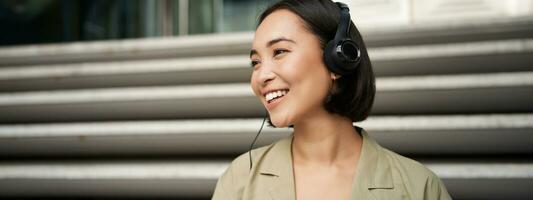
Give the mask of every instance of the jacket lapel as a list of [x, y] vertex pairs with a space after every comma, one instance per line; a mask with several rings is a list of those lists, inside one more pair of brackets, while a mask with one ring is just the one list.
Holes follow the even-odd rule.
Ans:
[[263, 159], [265, 159], [263, 163], [265, 163], [259, 170], [259, 174], [262, 176], [270, 176], [269, 180], [271, 181], [270, 195], [273, 200], [295, 200], [295, 192], [293, 171], [292, 162], [292, 155], [291, 150], [292, 136], [280, 141], [273, 147], [270, 154]]
[[394, 187], [390, 163], [383, 153], [383, 150], [376, 141], [369, 137], [364, 129], [357, 127], [363, 138], [363, 142], [361, 154], [353, 181], [352, 185], [352, 199], [375, 199], [371, 193], [371, 190], [378, 189], [393, 189]]

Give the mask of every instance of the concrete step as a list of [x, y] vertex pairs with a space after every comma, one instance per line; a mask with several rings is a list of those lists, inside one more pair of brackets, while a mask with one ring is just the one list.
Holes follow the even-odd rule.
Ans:
[[367, 45], [373, 47], [412, 45], [424, 44], [447, 43], [468, 42], [488, 40], [496, 40], [516, 38], [533, 38], [533, 19], [530, 15], [525, 17], [516, 17], [510, 18], [506, 17], [498, 18], [494, 18], [490, 20], [473, 20], [473, 19], [458, 21], [453, 20], [428, 23], [413, 24], [406, 26], [387, 26], [361, 27], [360, 30]]
[[[7, 125], [0, 126], [0, 157], [34, 157], [128, 156], [181, 155], [236, 155], [249, 150], [249, 146], [260, 127], [262, 119], [213, 119], [205, 120], [130, 121], [114, 122], [35, 124]], [[533, 150], [533, 114], [466, 115], [420, 116], [372, 116], [365, 122], [354, 124], [364, 128], [382, 145], [402, 154], [431, 155], [474, 155], [489, 154], [493, 155], [514, 154], [531, 154]], [[265, 126], [255, 148], [269, 144], [283, 137], [289, 136], [293, 129], [285, 128], [273, 128]]]
[[466, 163], [456, 162], [445, 163], [441, 162], [432, 163], [422, 161], [426, 166], [437, 174], [443, 181], [453, 199], [485, 199], [489, 200], [504, 199], [528, 199], [533, 195], [533, 191], [530, 188], [533, 183], [533, 164], [529, 162], [507, 162], [499, 163], [498, 161]]
[[[168, 85], [243, 82], [248, 82], [251, 74], [248, 55], [234, 55], [184, 58], [138, 60], [98, 62], [87, 62], [64, 64], [47, 64], [23, 66], [5, 67], [0, 68], [0, 91], [13, 91], [38, 90], [88, 88], [111, 87]], [[469, 73], [505, 72], [533, 70], [533, 39], [514, 39], [510, 40], [501, 40], [440, 44], [434, 44], [373, 48], [369, 51], [377, 76], [436, 75]]]
[[195, 57], [208, 55], [210, 56], [240, 54], [247, 54], [251, 46], [251, 42], [253, 38], [253, 32], [240, 33], [216, 34], [176, 37], [144, 38], [135, 39], [81, 42], [75, 42], [64, 44], [34, 45], [29, 45], [0, 48], [0, 66], [23, 65], [30, 65], [41, 64], [90, 62], [99, 61], [124, 60], [140, 60], [164, 58]]
[[0, 196], [33, 197], [67, 197], [71, 196], [100, 197], [153, 197], [209, 197], [212, 193], [218, 178], [228, 166], [228, 161], [214, 161], [210, 160], [198, 161], [178, 161], [174, 160], [162, 161], [135, 161], [91, 161], [67, 162], [59, 161], [33, 162], [0, 162]]
[[[0, 163], [0, 196], [10, 196], [27, 197], [36, 196], [43, 197], [50, 196], [61, 197], [76, 196], [109, 197], [199, 197], [209, 198], [212, 193], [218, 178], [228, 166], [229, 161], [214, 161], [210, 160], [198, 161], [186, 161], [164, 160], [162, 161], [33, 161], [4, 162]], [[500, 161], [482, 162], [422, 161], [427, 167], [433, 171], [443, 180], [454, 199], [472, 199], [476, 198], [489, 199], [528, 199], [533, 193], [530, 187], [533, 182], [533, 162], [504, 162]]]
[[0, 68], [0, 91], [49, 90], [87, 88], [138, 86], [177, 85], [242, 82], [249, 81], [251, 73], [250, 62], [248, 56], [238, 55], [231, 55], [227, 56], [201, 57], [168, 59], [120, 61], [42, 65], [20, 66]]
[[533, 39], [510, 39], [506, 40], [494, 40], [456, 43], [436, 44], [429, 44], [372, 48], [369, 51], [369, 56], [373, 63], [375, 73], [381, 76], [429, 75], [499, 72], [526, 71], [530, 70], [532, 66], [533, 54]]
[[[201, 35], [172, 38], [151, 38], [109, 41], [77, 42], [65, 44], [31, 45], [8, 47], [0, 48], [0, 66], [47, 64], [55, 63], [88, 62], [118, 60], [131, 60], [186, 57], [190, 57], [238, 54], [247, 54], [250, 48], [253, 37], [253, 32], [240, 33]], [[533, 20], [529, 17], [522, 18], [506, 18], [475, 21], [465, 21], [445, 23], [427, 23], [415, 25], [387, 27], [361, 30], [367, 44], [371, 47], [444, 43], [448, 43], [472, 41], [501, 39], [524, 38], [533, 38]]]
[[[167, 119], [185, 118], [256, 117], [264, 116], [265, 110], [253, 94], [248, 83], [231, 84], [141, 87], [71, 90], [0, 93], [0, 123], [107, 120]], [[386, 77], [377, 79], [377, 94], [374, 106], [373, 113], [378, 115], [417, 114], [501, 113], [524, 112], [533, 112], [533, 76], [533, 72], [516, 72], [514, 73], [499, 73], [437, 76]]]

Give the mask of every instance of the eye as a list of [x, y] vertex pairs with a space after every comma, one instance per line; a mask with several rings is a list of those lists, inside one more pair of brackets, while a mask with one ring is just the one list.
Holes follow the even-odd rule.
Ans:
[[284, 49], [275, 49], [274, 52], [274, 56], [277, 56], [284, 53], [289, 52], [288, 50]]
[[257, 60], [252, 60], [250, 63], [250, 65], [253, 69], [257, 64], [261, 63]]

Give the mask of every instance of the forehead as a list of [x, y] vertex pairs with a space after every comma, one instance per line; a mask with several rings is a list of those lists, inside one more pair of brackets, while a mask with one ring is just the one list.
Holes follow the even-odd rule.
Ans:
[[271, 40], [277, 38], [283, 37], [292, 39], [297, 40], [306, 37], [305, 35], [310, 33], [305, 29], [305, 25], [303, 21], [299, 16], [286, 9], [281, 9], [275, 11], [266, 17], [261, 23], [256, 30], [253, 43], [253, 47], [259, 47], [264, 46]]

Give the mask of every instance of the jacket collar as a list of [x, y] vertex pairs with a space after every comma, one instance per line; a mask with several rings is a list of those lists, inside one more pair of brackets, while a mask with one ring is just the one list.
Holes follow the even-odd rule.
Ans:
[[[383, 153], [382, 147], [366, 133], [364, 129], [357, 127], [356, 128], [363, 138], [363, 142], [362, 149], [352, 186], [352, 192], [357, 193], [367, 193], [373, 189], [393, 189], [393, 184], [391, 167], [387, 158]], [[295, 195], [295, 189], [292, 160], [292, 150], [291, 148], [293, 136], [280, 140], [271, 148], [269, 153], [264, 157], [263, 164], [258, 170], [260, 175], [273, 177], [272, 182], [272, 187], [270, 192], [273, 199], [294, 199]]]

